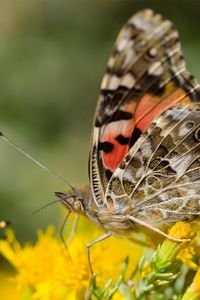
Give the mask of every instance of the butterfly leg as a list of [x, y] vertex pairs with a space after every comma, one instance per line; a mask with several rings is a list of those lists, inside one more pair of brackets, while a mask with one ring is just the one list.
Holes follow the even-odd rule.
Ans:
[[90, 249], [93, 245], [106, 239], [110, 237], [113, 234], [110, 232], [108, 232], [104, 234], [103, 235], [87, 244], [87, 252], [88, 262], [90, 270], [91, 276], [93, 273], [93, 271], [91, 263], [90, 254]]
[[189, 239], [182, 239], [176, 238], [165, 233], [157, 228], [153, 226], [148, 223], [145, 222], [130, 215], [125, 215], [124, 218], [131, 221], [135, 222], [135, 223], [147, 228], [167, 238], [173, 241], [180, 242], [188, 242], [191, 240]]
[[64, 229], [68, 219], [71, 212], [69, 209], [67, 216], [66, 214], [66, 216], [60, 229], [60, 236], [61, 240], [63, 243], [66, 249], [67, 249], [67, 244], [64, 237]]
[[70, 232], [69, 236], [67, 240], [67, 246], [71, 241], [76, 232], [78, 224], [79, 218], [80, 217], [77, 213], [74, 218], [72, 228]]

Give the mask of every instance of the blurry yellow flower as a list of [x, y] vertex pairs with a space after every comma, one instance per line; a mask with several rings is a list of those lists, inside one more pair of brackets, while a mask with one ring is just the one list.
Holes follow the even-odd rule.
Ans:
[[193, 291], [198, 293], [198, 294], [200, 298], [200, 269], [199, 269], [196, 274], [193, 280], [193, 282], [191, 286], [191, 289], [193, 289]]
[[21, 293], [19, 293], [10, 281], [8, 277], [9, 277], [9, 273], [4, 270], [4, 273], [1, 269], [0, 276], [0, 299], [4, 300], [11, 300], [9, 299], [20, 300], [21, 298]]
[[182, 299], [183, 300], [199, 300], [200, 298], [200, 268], [199, 268], [194, 278], [192, 283], [188, 289], [187, 290], [185, 294]]
[[[86, 252], [86, 244], [89, 238], [87, 235], [77, 234], [74, 236], [67, 250], [62, 242], [55, 237], [54, 229], [50, 226], [45, 233], [38, 231], [38, 240], [34, 245], [28, 244], [21, 246], [16, 240], [15, 236], [11, 230], [7, 230], [7, 240], [0, 240], [0, 252], [15, 268], [17, 272], [16, 276], [12, 276], [12, 282], [20, 292], [28, 291], [31, 297], [26, 297], [26, 299], [36, 300], [40, 299], [45, 300], [54, 300], [83, 299], [89, 285], [90, 276]], [[130, 267], [129, 274], [133, 271], [141, 255], [141, 247], [132, 244], [112, 237], [100, 243], [91, 248], [91, 260], [94, 271], [97, 273], [97, 281], [99, 285], [104, 284], [110, 278], [116, 280], [119, 275], [122, 263], [128, 254], [130, 257]], [[103, 233], [99, 230], [96, 230], [94, 239]], [[120, 294], [116, 294], [114, 300], [123, 299]]]

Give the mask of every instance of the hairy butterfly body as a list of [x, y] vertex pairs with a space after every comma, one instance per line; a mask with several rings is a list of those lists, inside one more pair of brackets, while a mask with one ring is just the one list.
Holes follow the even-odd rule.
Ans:
[[181, 220], [193, 220], [200, 215], [200, 102], [200, 87], [198, 82], [187, 70], [180, 46], [178, 33], [171, 22], [150, 10], [144, 10], [131, 17], [120, 32], [101, 84], [101, 92], [98, 100], [91, 143], [89, 162], [89, 168], [90, 186], [80, 190], [72, 190], [69, 194], [55, 193], [70, 210], [87, 216], [110, 234], [123, 235], [134, 230], [139, 230], [144, 227], [165, 235], [160, 229], [164, 225], [169, 225]]

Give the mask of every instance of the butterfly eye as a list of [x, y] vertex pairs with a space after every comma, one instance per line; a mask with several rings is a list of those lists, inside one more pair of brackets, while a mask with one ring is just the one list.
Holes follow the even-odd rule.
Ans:
[[80, 210], [81, 206], [79, 201], [76, 201], [74, 204], [75, 211], [76, 210]]
[[73, 207], [75, 211], [79, 211], [79, 212], [84, 210], [83, 207], [83, 206], [80, 200], [76, 200], [73, 205]]

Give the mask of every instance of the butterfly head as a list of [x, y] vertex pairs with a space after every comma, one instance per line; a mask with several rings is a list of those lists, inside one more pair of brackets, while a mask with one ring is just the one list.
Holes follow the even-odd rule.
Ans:
[[69, 193], [55, 192], [56, 197], [58, 197], [63, 205], [69, 209], [70, 211], [78, 213], [84, 213], [85, 210], [83, 200], [83, 196], [80, 190], [73, 189], [71, 193], [71, 190]]

